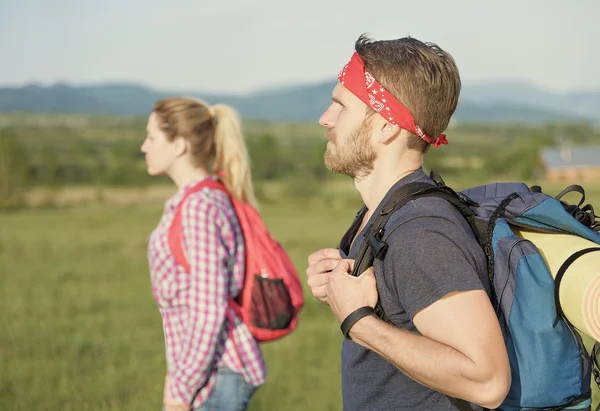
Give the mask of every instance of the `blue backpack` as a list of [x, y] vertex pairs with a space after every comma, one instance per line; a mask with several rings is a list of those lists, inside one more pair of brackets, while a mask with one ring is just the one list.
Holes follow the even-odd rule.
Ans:
[[[581, 206], [585, 200], [584, 190], [579, 186], [569, 186], [555, 197], [543, 193], [538, 185], [530, 187], [523, 183], [492, 183], [456, 192], [446, 185], [438, 174], [432, 171], [431, 176], [437, 186], [425, 183], [413, 183], [405, 185], [392, 194], [371, 225], [356, 259], [353, 275], [359, 275], [371, 266], [375, 258], [383, 260], [386, 254], [385, 225], [392, 213], [416, 197], [435, 196], [447, 200], [459, 210], [469, 223], [488, 260], [488, 273], [492, 287], [491, 300], [500, 322], [510, 361], [512, 381], [508, 395], [498, 410], [508, 411], [525, 410], [591, 410], [591, 377], [600, 387], [600, 375], [598, 367], [599, 342], [589, 355], [576, 329], [564, 316], [558, 298], [558, 290], [562, 276], [570, 264], [586, 253], [600, 252], [600, 227], [591, 205]], [[577, 252], [566, 261], [554, 279], [538, 248], [530, 241], [515, 234], [522, 229], [546, 233], [575, 234], [598, 245]], [[560, 200], [564, 195], [575, 190], [583, 196], [578, 205], [572, 205]], [[387, 319], [379, 301], [374, 309], [380, 318]]]

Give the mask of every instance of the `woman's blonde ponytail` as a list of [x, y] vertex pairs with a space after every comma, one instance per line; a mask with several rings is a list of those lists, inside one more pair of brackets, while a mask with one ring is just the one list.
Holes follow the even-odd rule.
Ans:
[[215, 125], [215, 133], [214, 137], [215, 147], [215, 160], [213, 166], [213, 172], [219, 175], [229, 191], [237, 198], [256, 207], [258, 206], [255, 198], [251, 174], [250, 161], [248, 152], [241, 128], [241, 121], [236, 111], [230, 106], [223, 104], [216, 104], [209, 109], [213, 117], [213, 121]]

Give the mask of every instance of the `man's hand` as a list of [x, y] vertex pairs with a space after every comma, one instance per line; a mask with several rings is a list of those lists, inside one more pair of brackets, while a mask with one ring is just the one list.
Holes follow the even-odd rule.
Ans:
[[166, 411], [190, 411], [191, 407], [178, 401], [174, 399], [169, 395], [169, 391], [170, 379], [167, 373], [165, 380], [165, 384], [163, 392], [163, 403]]
[[338, 249], [327, 248], [316, 251], [308, 257], [308, 263], [309, 265], [306, 271], [307, 277], [307, 284], [311, 289], [313, 296], [317, 298], [324, 303], [327, 303], [326, 298], [326, 293], [325, 288], [329, 281], [329, 274], [331, 270], [333, 270], [341, 259], [341, 255]]
[[338, 319], [341, 322], [350, 314], [357, 309], [366, 306], [375, 307], [378, 297], [374, 272], [372, 267], [367, 270], [357, 277], [350, 275], [353, 269], [354, 264], [354, 260], [341, 260], [329, 275], [329, 281], [325, 287], [325, 293], [327, 302]]

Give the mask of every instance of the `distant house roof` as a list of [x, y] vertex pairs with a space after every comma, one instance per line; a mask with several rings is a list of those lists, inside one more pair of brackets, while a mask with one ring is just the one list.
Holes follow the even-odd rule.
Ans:
[[550, 168], [559, 167], [600, 167], [600, 146], [579, 146], [577, 147], [568, 147], [546, 148], [542, 149], [541, 156], [543, 162], [545, 166]]

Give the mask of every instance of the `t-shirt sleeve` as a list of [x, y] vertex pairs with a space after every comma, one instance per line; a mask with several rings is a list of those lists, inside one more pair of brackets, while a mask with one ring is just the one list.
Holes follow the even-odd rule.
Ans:
[[465, 232], [451, 221], [442, 217], [430, 218], [416, 218], [406, 222], [391, 232], [387, 240], [388, 250], [383, 263], [384, 276], [411, 320], [420, 311], [429, 306], [449, 293], [470, 290], [485, 289], [479, 275], [473, 248], [479, 246]]

